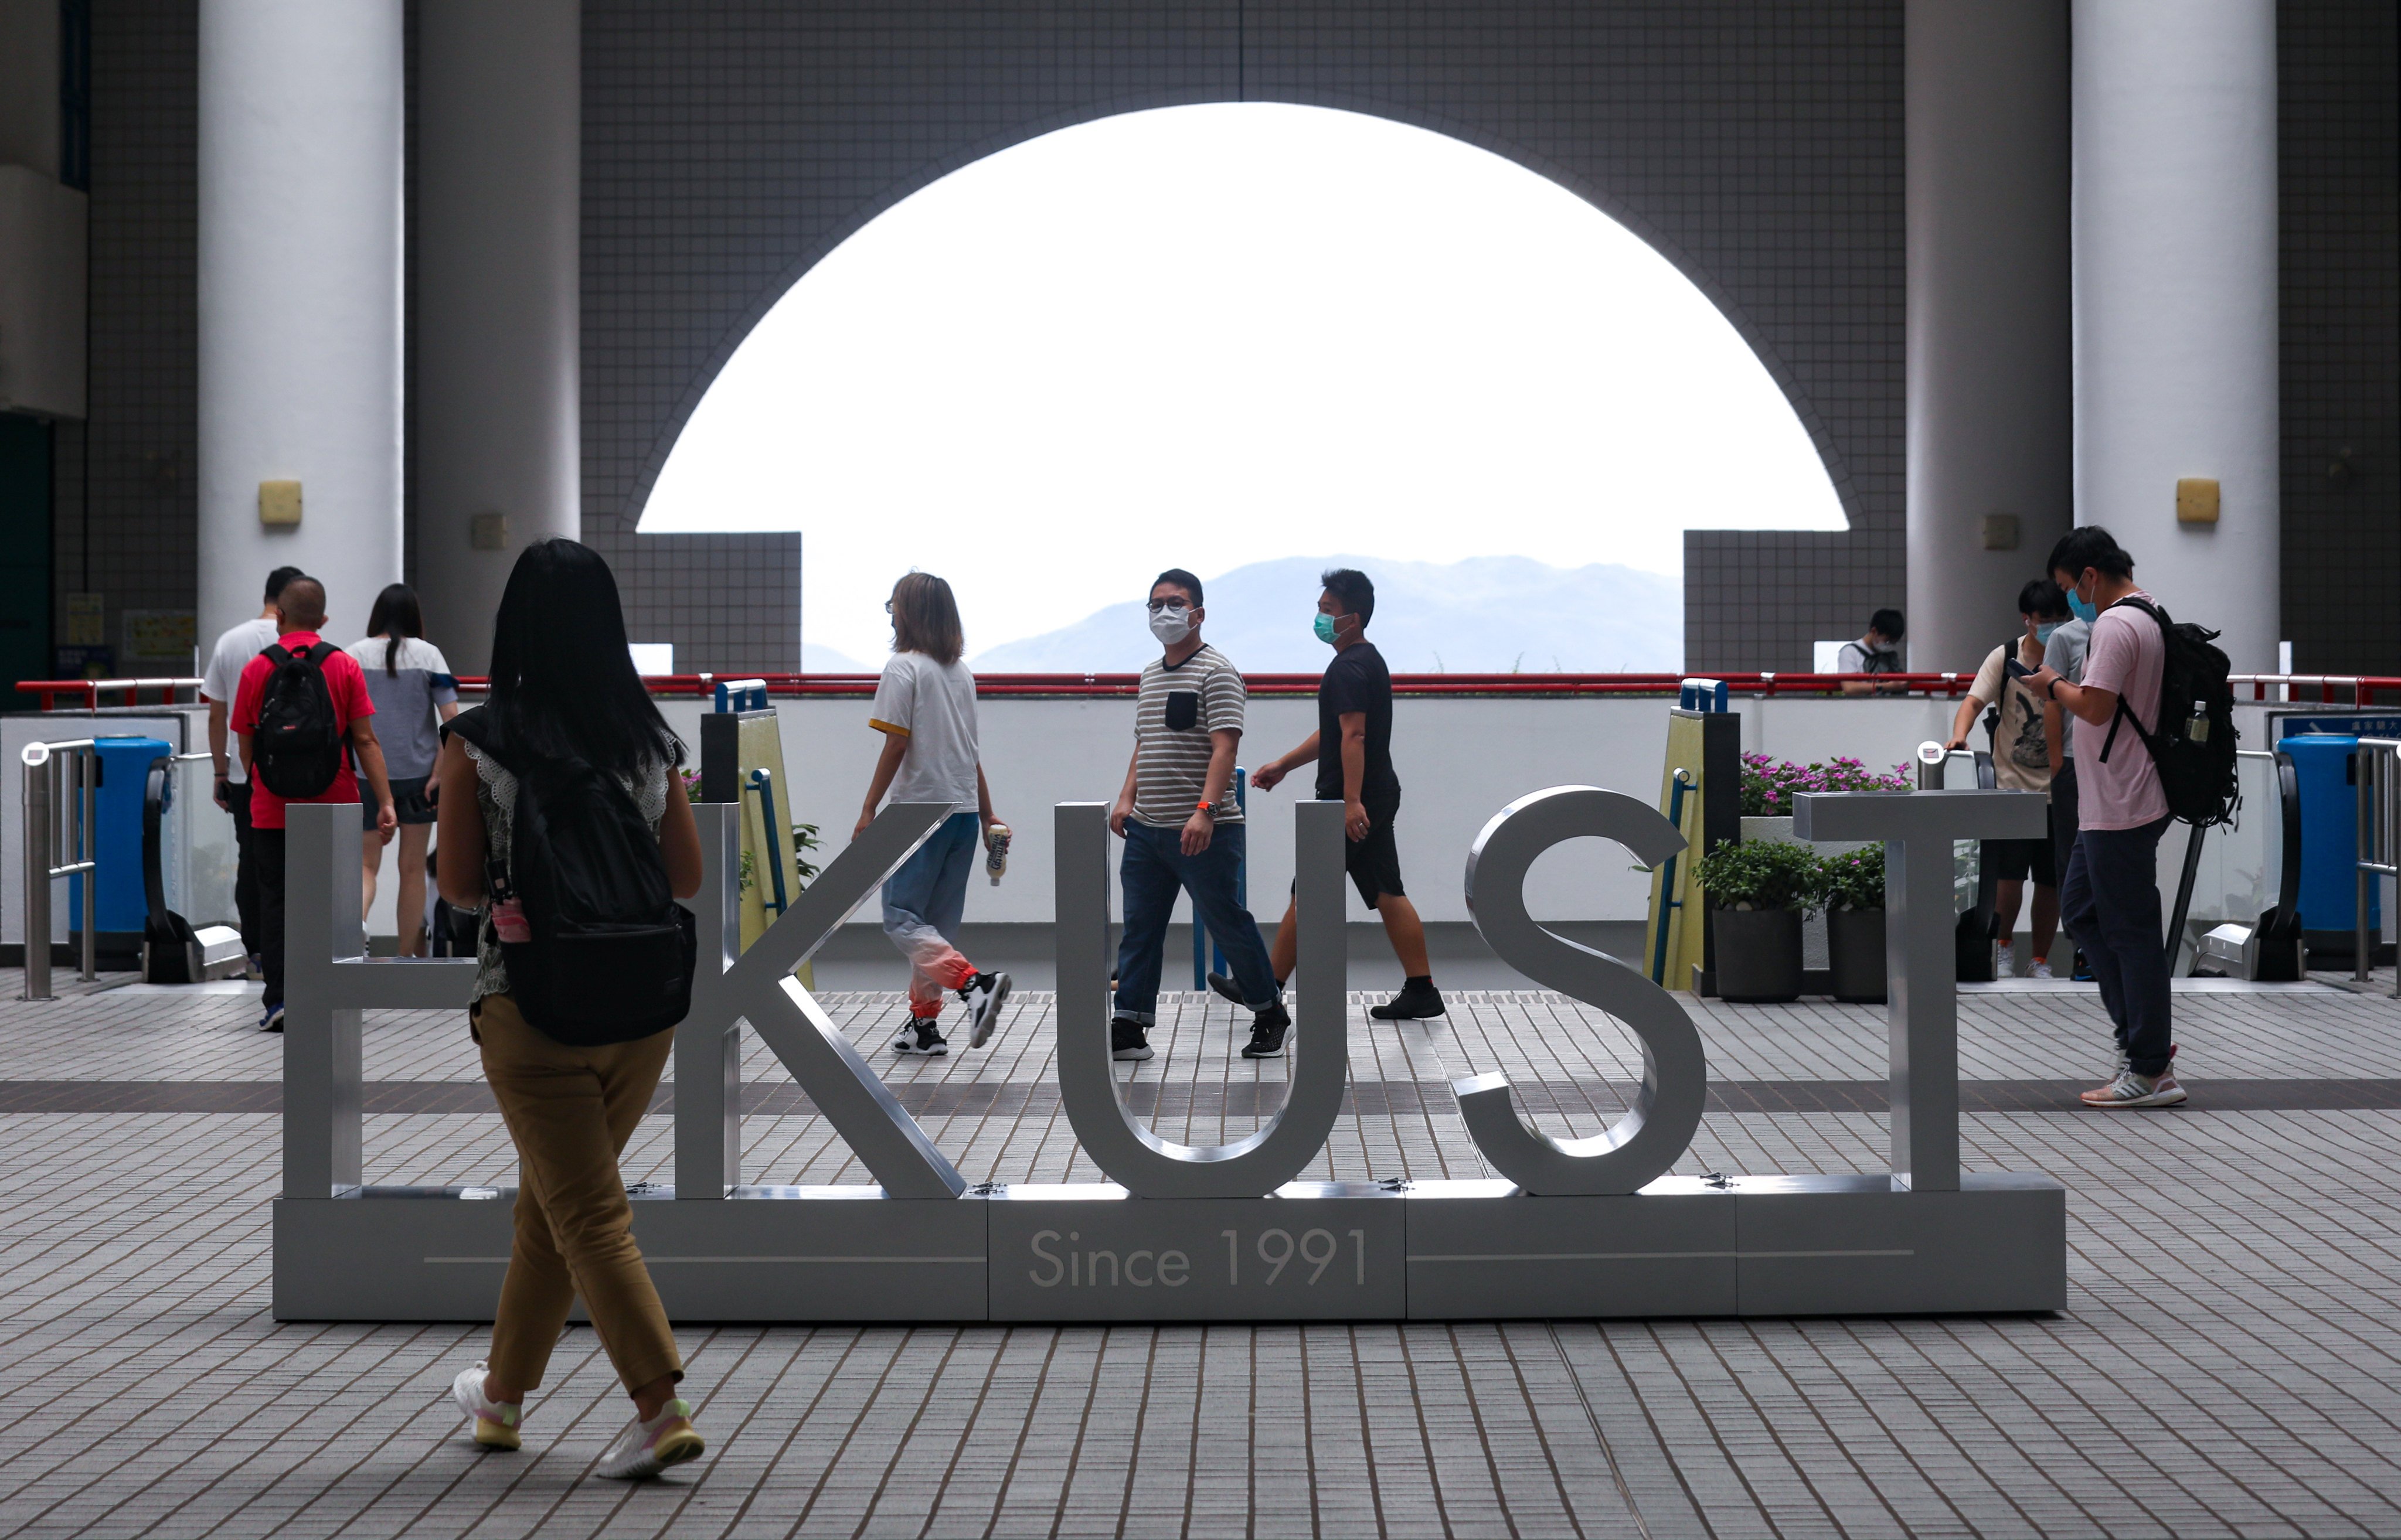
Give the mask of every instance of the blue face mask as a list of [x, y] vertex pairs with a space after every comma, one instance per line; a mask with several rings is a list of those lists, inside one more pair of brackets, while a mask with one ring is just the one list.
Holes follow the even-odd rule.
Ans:
[[1319, 641], [1332, 646], [1338, 639], [1338, 629], [1335, 618], [1320, 611], [1313, 620], [1313, 632]]
[[2095, 606], [2071, 589], [2066, 594], [2066, 599], [2072, 612], [2077, 618], [2089, 623], [2097, 620], [2099, 610]]
[[2050, 621], [2051, 622], [2038, 622], [2035, 630], [2036, 640], [2039, 643], [2046, 643], [2056, 630], [2061, 622]]

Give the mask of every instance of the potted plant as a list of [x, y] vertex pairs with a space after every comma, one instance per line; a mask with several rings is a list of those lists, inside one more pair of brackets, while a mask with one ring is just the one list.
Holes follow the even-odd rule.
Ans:
[[1872, 843], [1823, 856], [1819, 863], [1818, 893], [1826, 911], [1831, 992], [1836, 1000], [1848, 1002], [1881, 1002], [1887, 997], [1885, 894], [1885, 850], [1882, 843]]
[[1802, 764], [1754, 753], [1742, 756], [1739, 785], [1744, 840], [1758, 838], [1790, 838], [1796, 797], [1803, 793], [1909, 789], [1914, 784], [1905, 764], [1887, 774], [1872, 771], [1855, 756], [1838, 756], [1825, 761]]
[[1722, 843], [1702, 858], [1697, 873], [1708, 903], [1715, 947], [1715, 980], [1719, 996], [1730, 1002], [1772, 1002], [1797, 1000], [1803, 980], [1802, 920], [1816, 906], [1818, 865], [1810, 847], [1793, 841], [1769, 839]]

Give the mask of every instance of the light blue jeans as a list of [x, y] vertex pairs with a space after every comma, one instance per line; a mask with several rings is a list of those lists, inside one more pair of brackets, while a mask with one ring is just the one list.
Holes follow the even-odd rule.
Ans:
[[912, 1015], [922, 1019], [939, 1016], [946, 992], [964, 987], [978, 970], [955, 947], [967, 884], [981, 842], [979, 814], [970, 811], [952, 813], [883, 886], [883, 930], [912, 964], [910, 1001]]

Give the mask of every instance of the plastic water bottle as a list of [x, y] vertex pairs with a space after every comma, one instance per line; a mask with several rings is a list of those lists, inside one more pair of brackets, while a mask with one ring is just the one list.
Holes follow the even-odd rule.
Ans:
[[991, 885], [998, 886], [1007, 868], [1008, 851], [1011, 839], [1011, 831], [1008, 825], [995, 822], [987, 826], [985, 837], [987, 854], [985, 865]]

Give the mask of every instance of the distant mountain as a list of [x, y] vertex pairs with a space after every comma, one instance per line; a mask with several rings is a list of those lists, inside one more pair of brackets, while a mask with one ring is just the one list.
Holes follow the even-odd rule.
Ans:
[[[1359, 556], [1292, 557], [1245, 566], [1206, 580], [1206, 638], [1247, 673], [1318, 672], [1332, 654], [1310, 632], [1321, 573], [1326, 566], [1348, 566], [1365, 571], [1377, 584], [1377, 609], [1368, 632], [1395, 673], [1551, 673], [1672, 672], [1681, 668], [1681, 583], [1676, 579], [1607, 564], [1563, 570], [1525, 557], [1480, 557], [1446, 565], [1385, 561]], [[977, 672], [1133, 672], [1159, 652], [1139, 601], [1108, 606], [1059, 630], [998, 645], [969, 658]]]
[[879, 674], [885, 659], [880, 657], [871, 663], [860, 661], [831, 647], [803, 639], [802, 671], [811, 674]]

